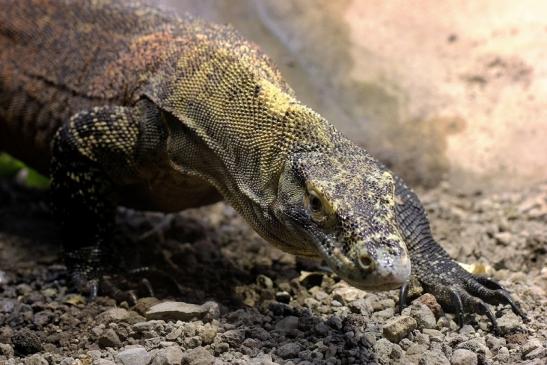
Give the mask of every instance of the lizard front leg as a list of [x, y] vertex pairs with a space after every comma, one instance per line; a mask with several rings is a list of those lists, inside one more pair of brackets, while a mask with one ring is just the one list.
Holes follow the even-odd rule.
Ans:
[[[462, 326], [464, 312], [474, 312], [485, 315], [491, 320], [494, 331], [499, 332], [495, 317], [486, 303], [493, 304], [509, 304], [515, 313], [526, 319], [525, 315], [506, 290], [493, 280], [473, 275], [464, 269], [450, 257], [446, 251], [433, 239], [426, 213], [415, 193], [397, 176], [396, 181], [396, 194], [398, 202], [396, 208], [397, 222], [407, 244], [411, 259], [412, 269], [412, 275], [421, 285], [425, 291], [434, 295], [443, 307], [455, 311], [460, 326]], [[406, 305], [406, 299], [409, 283], [401, 287], [400, 304], [401, 309]]]
[[147, 155], [156, 149], [161, 138], [158, 124], [159, 112], [151, 102], [143, 99], [133, 108], [113, 106], [98, 107], [76, 114], [56, 134], [53, 143], [51, 170], [51, 188], [53, 207], [60, 224], [66, 264], [74, 284], [82, 291], [86, 292], [92, 297], [97, 295], [98, 282], [104, 272], [104, 251], [109, 248], [112, 238], [116, 207], [118, 203], [118, 191], [125, 183], [138, 178], [138, 168]]

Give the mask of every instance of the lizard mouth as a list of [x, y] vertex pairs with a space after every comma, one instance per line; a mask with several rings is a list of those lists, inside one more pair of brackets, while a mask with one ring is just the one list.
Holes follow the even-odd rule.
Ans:
[[398, 288], [408, 281], [411, 271], [411, 264], [405, 244], [401, 244], [398, 250], [389, 249], [380, 247], [376, 248], [373, 255], [363, 255], [363, 249], [359, 254], [359, 258], [353, 260], [336, 248], [327, 253], [325, 241], [317, 246], [323, 257], [331, 269], [344, 280], [354, 287], [365, 290], [374, 290], [381, 291], [394, 289]]

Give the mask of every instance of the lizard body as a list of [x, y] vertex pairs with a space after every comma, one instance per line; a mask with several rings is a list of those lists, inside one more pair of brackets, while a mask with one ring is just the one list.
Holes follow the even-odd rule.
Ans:
[[426, 215], [417, 197], [402, 181], [362, 149], [347, 139], [322, 117], [298, 101], [271, 61], [230, 27], [209, 24], [189, 17], [181, 19], [141, 4], [102, 0], [81, 2], [71, 1], [2, 0], [0, 19], [0, 147], [45, 172], [50, 167], [55, 208], [63, 228], [67, 263], [78, 281], [96, 280], [102, 249], [108, 245], [117, 204], [149, 210], [176, 211], [225, 199], [267, 240], [289, 253], [323, 258], [334, 271], [351, 284], [365, 289], [388, 289], [402, 286], [404, 295], [411, 271], [425, 289], [435, 294], [443, 304], [452, 305], [459, 314], [471, 309], [495, 319], [483, 300], [492, 303], [509, 303], [520, 313], [506, 292], [494, 282], [477, 278], [461, 269], [432, 238]]

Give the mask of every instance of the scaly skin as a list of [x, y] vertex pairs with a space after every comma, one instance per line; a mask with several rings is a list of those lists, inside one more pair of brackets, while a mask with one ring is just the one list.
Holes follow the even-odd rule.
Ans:
[[460, 316], [465, 309], [487, 314], [496, 323], [484, 300], [490, 303], [509, 303], [520, 314], [507, 293], [491, 281], [474, 277], [460, 268], [432, 238], [425, 213], [414, 193], [397, 177], [367, 153], [340, 134], [325, 119], [298, 101], [269, 59], [229, 27], [214, 25], [190, 18], [180, 19], [145, 6], [107, 0], [87, 2], [66, 1], [1, 0], [0, 29], [0, 147], [45, 172], [51, 165], [52, 194], [63, 232], [67, 264], [76, 282], [95, 290], [105, 249], [109, 247], [117, 204], [150, 210], [173, 211], [208, 204], [223, 198], [242, 214], [259, 234], [281, 249], [299, 255], [322, 257], [339, 276], [358, 288], [383, 290], [403, 286], [401, 304], [406, 300], [406, 287], [411, 271], [425, 289], [438, 297], [442, 304], [454, 307]]

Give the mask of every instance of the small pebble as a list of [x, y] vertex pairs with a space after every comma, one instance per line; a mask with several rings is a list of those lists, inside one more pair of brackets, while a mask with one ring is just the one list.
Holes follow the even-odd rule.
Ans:
[[145, 365], [149, 364], [152, 359], [150, 353], [148, 353], [144, 347], [140, 346], [134, 346], [136, 347], [131, 347], [121, 351], [117, 353], [118, 360], [124, 365]]
[[478, 358], [477, 354], [473, 352], [466, 349], [456, 349], [453, 353], [452, 355], [451, 362], [452, 365], [477, 365], [478, 363]]
[[154, 357], [151, 364], [154, 365], [178, 365], [181, 363], [183, 354], [182, 350], [177, 346], [172, 346], [159, 350]]
[[417, 325], [416, 320], [411, 317], [402, 315], [394, 318], [388, 321], [383, 327], [383, 335], [389, 340], [397, 344], [401, 339], [405, 337], [412, 331], [416, 329]]

